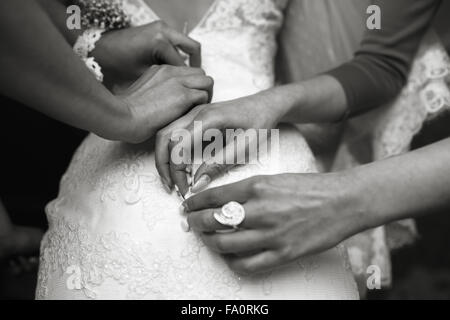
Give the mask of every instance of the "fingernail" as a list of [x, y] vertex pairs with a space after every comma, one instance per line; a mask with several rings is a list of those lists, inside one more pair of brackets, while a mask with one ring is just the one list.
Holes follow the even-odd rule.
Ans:
[[211, 182], [211, 178], [207, 175], [202, 175], [199, 180], [194, 184], [192, 188], [192, 192], [196, 193], [200, 191], [210, 184]]
[[192, 188], [190, 187], [185, 195], [185, 199], [187, 199], [191, 197], [192, 196], [193, 196]]
[[182, 203], [179, 208], [179, 211], [181, 215], [183, 215], [187, 213], [187, 207], [185, 203]]
[[190, 227], [187, 221], [186, 220], [182, 220], [181, 225], [182, 230], [187, 233], [190, 231]]
[[184, 198], [180, 191], [178, 186], [176, 185], [175, 184], [174, 188], [178, 196], [184, 200]]
[[163, 179], [161, 179], [162, 184], [165, 190], [168, 194], [171, 194], [172, 192], [171, 188], [170, 188], [168, 183]]
[[188, 213], [190, 211], [187, 203], [185, 202], [183, 202], [182, 205], [183, 206], [186, 213]]

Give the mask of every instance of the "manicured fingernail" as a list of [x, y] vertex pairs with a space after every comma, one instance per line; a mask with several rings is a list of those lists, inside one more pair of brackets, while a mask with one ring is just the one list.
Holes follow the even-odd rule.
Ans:
[[187, 233], [188, 232], [190, 231], [190, 227], [187, 221], [186, 220], [182, 220], [181, 225], [182, 230]]
[[179, 211], [181, 215], [183, 215], [187, 213], [187, 207], [185, 203], [182, 203], [179, 208]]
[[190, 211], [188, 206], [187, 202], [183, 202], [182, 205], [184, 208], [185, 213], [188, 213]]
[[184, 200], [184, 198], [180, 191], [178, 186], [176, 185], [175, 184], [174, 188], [178, 196]]
[[211, 183], [211, 178], [207, 175], [202, 175], [199, 180], [194, 184], [192, 188], [192, 192], [196, 193], [200, 191], [206, 187]]
[[192, 188], [190, 187], [186, 193], [185, 195], [185, 199], [187, 199], [193, 196]]
[[166, 179], [161, 179], [162, 184], [165, 190], [168, 194], [171, 194], [172, 192], [171, 188], [170, 188], [168, 183], [164, 180]]

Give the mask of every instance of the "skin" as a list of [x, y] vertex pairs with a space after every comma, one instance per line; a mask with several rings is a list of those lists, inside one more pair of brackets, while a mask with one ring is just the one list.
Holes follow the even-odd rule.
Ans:
[[[42, 231], [36, 228], [33, 228], [21, 226], [17, 226], [12, 223], [6, 210], [6, 209], [0, 199], [0, 262], [2, 262], [9, 257], [35, 254], [39, 249], [40, 241], [43, 235]], [[25, 268], [28, 264], [24, 263]]]
[[[96, 80], [80, 59], [76, 56], [64, 38], [37, 3], [24, 0], [8, 0], [0, 2], [0, 40], [7, 48], [0, 53], [0, 93], [31, 107], [44, 114], [72, 126], [92, 132], [106, 139], [135, 143], [144, 141], [152, 137], [156, 131], [187, 112], [196, 105], [208, 102], [212, 91], [212, 79], [206, 76], [198, 69], [163, 67], [146, 71], [143, 79], [150, 80], [151, 76], [159, 77], [145, 85], [142, 80], [116, 96]], [[20, 16], [9, 14], [11, 12], [21, 12]]]
[[[181, 59], [173, 54], [174, 46], [180, 46], [198, 60], [200, 49], [197, 43], [184, 36], [171, 32], [164, 24], [158, 23], [142, 28], [141, 33], [147, 40], [144, 46], [134, 48], [137, 55], [148, 55], [148, 60], [141, 60], [134, 66], [125, 63], [135, 56], [127, 56], [117, 65], [131, 69], [128, 79], [141, 76], [138, 80], [115, 96], [103, 85], [97, 81], [86, 67], [74, 53], [66, 38], [57, 30], [47, 14], [36, 1], [18, 0], [6, 0], [0, 2], [0, 40], [4, 46], [0, 53], [0, 94], [4, 95], [21, 102], [40, 112], [65, 123], [94, 133], [107, 139], [135, 143], [144, 141], [154, 136], [156, 131], [187, 112], [194, 106], [208, 102], [211, 98], [213, 82], [200, 68], [176, 67], [166, 65], [149, 67], [152, 62], [173, 62], [181, 66]], [[12, 225], [5, 208], [0, 204], [0, 260], [11, 256], [33, 254], [38, 250], [42, 232], [36, 229]], [[114, 36], [109, 34], [99, 47], [98, 58], [103, 57], [102, 48], [115, 41], [123, 42], [129, 34], [118, 33]], [[116, 58], [123, 53], [111, 47], [107, 47], [109, 55]], [[58, 6], [51, 8], [61, 9], [60, 2], [51, 1]], [[136, 43], [143, 39], [137, 36]], [[149, 46], [154, 46], [153, 50], [149, 50]]]
[[[203, 106], [199, 106], [182, 118], [175, 121], [163, 129], [157, 134], [156, 152], [156, 165], [159, 173], [170, 189], [176, 184], [183, 195], [188, 191], [186, 165], [177, 165], [170, 162], [170, 155], [176, 144], [171, 142], [171, 136], [177, 129], [187, 129], [193, 137], [194, 121], [201, 121], [203, 133], [210, 128], [222, 129], [258, 129], [262, 128], [269, 129], [275, 128], [281, 123], [326, 123], [335, 122], [342, 118], [346, 111], [347, 106], [345, 92], [337, 80], [329, 76], [319, 76], [310, 80], [273, 88], [254, 95], [230, 101]], [[211, 181], [227, 172], [233, 165], [220, 165], [204, 163], [196, 173], [194, 178], [195, 184], [192, 191], [197, 192], [201, 190]], [[182, 147], [186, 149], [193, 148], [193, 142], [185, 141]], [[245, 154], [248, 150], [237, 150]], [[228, 147], [234, 148], [234, 144]]]
[[[343, 172], [328, 174], [290, 174], [254, 177], [237, 183], [208, 190], [193, 196], [184, 202], [190, 227], [201, 235], [206, 245], [213, 250], [225, 255], [232, 269], [241, 274], [252, 274], [270, 270], [289, 263], [301, 257], [321, 252], [333, 247], [349, 237], [363, 231], [401, 219], [414, 217], [450, 208], [450, 138], [410, 153]], [[226, 229], [213, 218], [213, 213], [229, 201], [237, 201], [245, 207], [246, 217], [239, 230], [231, 233], [216, 233], [217, 230]]]
[[[135, 81], [146, 72], [149, 67], [156, 64], [167, 64], [175, 66], [185, 66], [185, 58], [177, 49], [187, 54], [190, 60], [190, 66], [197, 68], [201, 67], [201, 46], [198, 42], [171, 28], [164, 21], [157, 21], [146, 25], [105, 32], [97, 43], [92, 55], [102, 68], [106, 84], [111, 87], [119, 86], [123, 88]], [[64, 36], [71, 46], [85, 30], [69, 30], [66, 26], [66, 8], [72, 2], [64, 0], [39, 0], [40, 4], [48, 14], [57, 28]]]

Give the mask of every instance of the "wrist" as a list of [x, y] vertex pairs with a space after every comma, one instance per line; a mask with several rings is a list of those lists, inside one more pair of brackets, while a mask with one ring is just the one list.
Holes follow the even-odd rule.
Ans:
[[128, 97], [124, 95], [117, 96], [119, 101], [120, 107], [121, 112], [118, 112], [115, 116], [115, 124], [117, 135], [117, 140], [130, 143], [139, 143], [144, 140], [138, 130], [143, 126], [139, 123], [140, 117], [136, 113], [136, 111], [132, 101]]
[[263, 98], [263, 102], [267, 111], [273, 113], [272, 119], [273, 117], [274, 126], [277, 126], [281, 122], [293, 122], [285, 120], [289, 118], [288, 115], [296, 104], [297, 97], [293, 95], [293, 91], [290, 87], [290, 85], [286, 85], [282, 86], [279, 86], [262, 92]]
[[373, 213], [371, 209], [371, 193], [366, 190], [365, 178], [356, 171], [351, 170], [333, 173], [331, 179], [338, 181], [337, 186], [334, 191], [336, 195], [336, 200], [335, 205], [336, 211], [339, 215], [338, 219], [344, 219], [346, 222], [345, 231], [345, 238], [347, 238], [364, 231], [375, 227], [381, 224], [377, 218]]

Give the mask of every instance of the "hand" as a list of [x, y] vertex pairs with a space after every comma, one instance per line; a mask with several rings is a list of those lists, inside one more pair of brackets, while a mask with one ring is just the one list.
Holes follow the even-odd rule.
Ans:
[[204, 71], [198, 68], [165, 66], [153, 66], [135, 83], [119, 96], [126, 105], [131, 116], [131, 121], [126, 122], [125, 135], [121, 140], [126, 142], [137, 143], [143, 142], [154, 136], [157, 131], [168, 124], [175, 119], [179, 118], [194, 106], [208, 103], [212, 97], [213, 79], [205, 75]]
[[0, 265], [5, 261], [9, 261], [12, 268], [15, 274], [21, 273], [23, 271], [21, 270], [30, 271], [37, 265], [37, 261], [34, 257], [28, 259], [24, 257], [27, 256], [38, 254], [41, 240], [43, 235], [42, 231], [36, 228], [17, 226], [13, 225], [5, 208], [0, 199]]
[[[172, 134], [181, 129], [185, 129], [189, 131], [191, 137], [198, 136], [202, 136], [205, 131], [213, 128], [225, 131], [225, 129], [241, 129], [245, 130], [260, 129], [270, 129], [275, 128], [280, 120], [286, 112], [282, 103], [276, 103], [272, 98], [272, 94], [268, 91], [251, 96], [231, 101], [202, 106], [197, 107], [184, 117], [158, 132], [156, 144], [156, 167], [163, 180], [170, 189], [175, 185], [179, 188], [180, 192], [185, 195], [189, 187], [187, 181], [186, 168], [187, 164], [175, 164], [171, 162], [170, 155], [177, 143], [171, 141]], [[192, 191], [196, 192], [201, 190], [214, 179], [218, 177], [235, 165], [218, 164], [205, 162], [197, 171], [194, 178], [195, 184]], [[234, 152], [235, 144], [224, 146], [223, 155], [229, 154], [236, 156], [239, 154], [247, 154], [247, 145], [241, 146], [246, 150], [238, 150]], [[183, 148], [187, 148], [192, 149], [195, 144], [201, 143], [201, 141], [191, 141], [183, 141]], [[202, 126], [202, 130], [201, 134], [194, 134], [194, 122], [201, 122]], [[226, 152], [229, 147], [233, 152]]]
[[[189, 227], [200, 234], [207, 247], [226, 256], [231, 269], [243, 274], [251, 274], [267, 271], [294, 261], [300, 257], [321, 252], [331, 248], [350, 236], [367, 228], [362, 211], [355, 209], [359, 198], [353, 190], [354, 178], [346, 174], [284, 174], [272, 176], [259, 176], [236, 183], [208, 190], [187, 199], [184, 203], [188, 216]], [[218, 230], [226, 230], [228, 227], [222, 225], [214, 219], [213, 213], [230, 201], [237, 201], [245, 207], [246, 217], [237, 232], [217, 233]]]
[[112, 31], [105, 33], [96, 45], [96, 49], [92, 53], [102, 68], [106, 80], [114, 79], [117, 83], [130, 83], [138, 78], [151, 66], [157, 64], [167, 64], [177, 66], [185, 66], [184, 57], [179, 53], [178, 48], [190, 56], [190, 66], [195, 67], [201, 67], [201, 47], [199, 43], [185, 35], [170, 28], [162, 21], [157, 21], [146, 25]]

